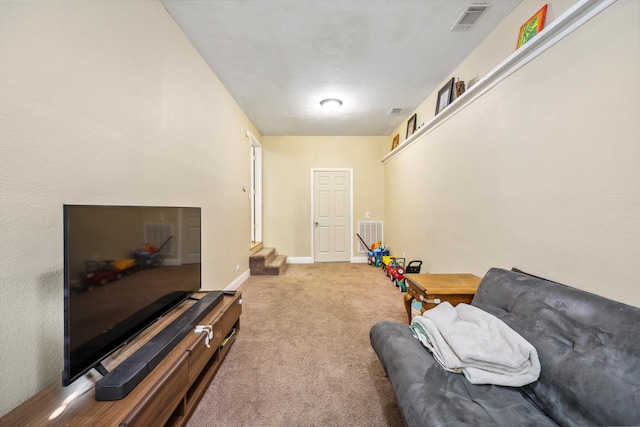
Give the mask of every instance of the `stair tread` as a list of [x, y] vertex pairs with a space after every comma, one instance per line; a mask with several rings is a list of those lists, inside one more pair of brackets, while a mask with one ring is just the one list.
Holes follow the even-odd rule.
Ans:
[[250, 271], [252, 275], [279, 275], [287, 268], [287, 255], [276, 254], [275, 248], [264, 248], [250, 256]]
[[281, 267], [285, 264], [287, 259], [286, 255], [277, 255], [271, 262], [267, 264], [267, 266], [276, 267]]
[[271, 248], [263, 247], [261, 250], [250, 256], [250, 258], [256, 259], [261, 258], [267, 258], [272, 255], [275, 251], [275, 248]]

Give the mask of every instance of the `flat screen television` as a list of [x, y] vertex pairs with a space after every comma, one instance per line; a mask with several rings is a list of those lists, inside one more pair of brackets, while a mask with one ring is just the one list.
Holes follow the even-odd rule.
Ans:
[[169, 311], [201, 288], [201, 233], [200, 208], [185, 207], [113, 206], [89, 205], [64, 205], [64, 366], [62, 374], [62, 385], [68, 385], [94, 367], [105, 374], [101, 361]]

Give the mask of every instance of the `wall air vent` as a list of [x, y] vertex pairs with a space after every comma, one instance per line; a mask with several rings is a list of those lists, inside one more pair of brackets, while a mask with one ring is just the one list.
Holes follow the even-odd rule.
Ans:
[[468, 31], [478, 20], [490, 6], [489, 4], [476, 4], [472, 5], [468, 5], [451, 29], [451, 31]]
[[402, 110], [402, 108], [395, 107], [397, 108], [392, 108], [385, 114], [388, 115], [399, 115], [399, 114]]
[[[365, 244], [370, 246], [379, 241], [382, 242], [383, 240], [383, 221], [358, 221], [358, 233], [363, 240]], [[358, 253], [368, 253], [367, 249], [360, 243], [358, 246]]]

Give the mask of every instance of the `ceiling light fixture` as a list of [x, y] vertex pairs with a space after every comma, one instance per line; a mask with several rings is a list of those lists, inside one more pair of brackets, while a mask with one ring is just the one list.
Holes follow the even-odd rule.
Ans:
[[332, 112], [336, 110], [343, 104], [342, 101], [338, 99], [331, 98], [329, 99], [325, 99], [321, 101], [320, 100], [320, 105], [326, 110], [330, 112]]

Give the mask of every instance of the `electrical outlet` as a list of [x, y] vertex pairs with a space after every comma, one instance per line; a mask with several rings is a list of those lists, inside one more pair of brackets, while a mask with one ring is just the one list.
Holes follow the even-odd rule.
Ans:
[[402, 255], [403, 256], [401, 257], [406, 258], [405, 252], [403, 250]]
[[236, 272], [239, 271], [240, 267], [239, 263], [238, 266], [237, 264], [235, 270]]
[[370, 219], [371, 217], [371, 215], [369, 211], [366, 211], [365, 216], [366, 219]]

